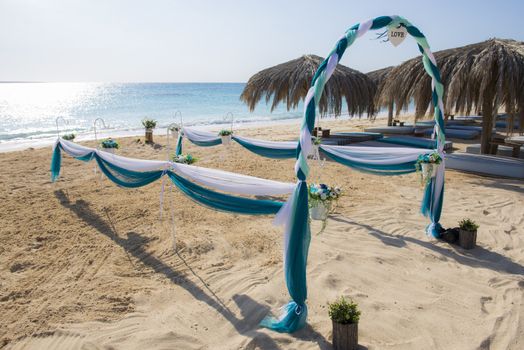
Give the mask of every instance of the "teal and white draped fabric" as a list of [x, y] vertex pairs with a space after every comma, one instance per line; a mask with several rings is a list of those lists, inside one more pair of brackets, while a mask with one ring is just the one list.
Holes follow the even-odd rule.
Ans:
[[[277, 159], [294, 158], [296, 154], [296, 149], [299, 142], [293, 141], [269, 141], [237, 136], [232, 136], [232, 139], [245, 148], [250, 151], [264, 157]], [[177, 154], [181, 154], [182, 150], [182, 136], [186, 138], [193, 143], [197, 145], [206, 147], [218, 145], [222, 143], [221, 138], [213, 133], [206, 131], [185, 127], [179, 137], [179, 140], [177, 146]]]
[[296, 150], [299, 142], [293, 141], [269, 141], [237, 136], [233, 136], [232, 139], [248, 150], [259, 155], [264, 157], [277, 159], [294, 158], [296, 154]]
[[366, 172], [378, 175], [398, 175], [410, 173], [417, 171], [415, 165], [419, 156], [429, 153], [427, 149], [410, 148], [380, 147], [352, 146], [335, 146], [321, 145], [320, 150], [330, 158], [342, 164], [360, 171]]
[[[112, 181], [122, 187], [133, 188], [147, 185], [167, 175], [181, 191], [195, 201], [210, 208], [234, 213], [256, 215], [276, 214], [283, 207], [283, 202], [278, 201], [254, 199], [240, 196], [274, 196], [290, 194], [294, 188], [293, 184], [269, 180], [217, 170], [164, 161], [135, 159], [120, 156], [100, 150], [79, 145], [59, 138], [54, 145], [51, 166], [51, 177], [54, 182], [59, 177], [61, 165], [61, 155], [62, 151], [77, 159], [85, 161], [95, 160], [103, 173]], [[239, 196], [235, 196], [217, 191], [228, 192]]]
[[199, 146], [206, 147], [214, 146], [218, 145], [222, 143], [221, 137], [216, 134], [211, 132], [184, 127], [182, 131], [183, 136], [193, 143]]

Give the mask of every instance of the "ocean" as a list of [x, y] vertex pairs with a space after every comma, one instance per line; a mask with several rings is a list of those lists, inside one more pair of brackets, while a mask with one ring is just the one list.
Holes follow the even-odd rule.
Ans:
[[61, 134], [75, 132], [80, 140], [94, 138], [93, 123], [96, 118], [102, 118], [107, 128], [103, 128], [102, 123], [97, 124], [99, 136], [109, 136], [138, 135], [142, 133], [141, 120], [146, 117], [156, 119], [160, 129], [174, 122], [180, 123], [181, 113], [184, 125], [207, 127], [222, 124], [229, 125], [230, 121], [225, 119], [228, 112], [233, 115], [234, 125], [252, 123], [264, 124], [300, 118], [302, 113], [302, 106], [293, 111], [287, 111], [284, 106], [280, 106], [271, 113], [270, 108], [264, 101], [260, 102], [254, 112], [250, 112], [245, 104], [238, 99], [245, 85], [241, 83], [0, 83], [0, 149], [14, 149], [49, 144], [56, 139], [56, 119], [61, 116], [66, 122], [60, 119], [58, 124]]

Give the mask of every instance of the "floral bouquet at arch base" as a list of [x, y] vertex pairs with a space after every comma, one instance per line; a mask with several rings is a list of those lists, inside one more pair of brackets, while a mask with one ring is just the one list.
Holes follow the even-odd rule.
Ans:
[[310, 184], [308, 188], [308, 201], [312, 220], [327, 220], [327, 215], [331, 209], [333, 203], [337, 201], [341, 197], [342, 192], [340, 187], [329, 186], [325, 184]]

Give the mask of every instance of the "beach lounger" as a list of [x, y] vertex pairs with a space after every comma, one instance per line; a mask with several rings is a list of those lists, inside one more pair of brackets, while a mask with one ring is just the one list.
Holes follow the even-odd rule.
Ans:
[[331, 138], [346, 138], [350, 140], [350, 143], [362, 142], [372, 140], [380, 139], [384, 137], [381, 133], [369, 132], [339, 132], [337, 133], [333, 133], [331, 134]]
[[415, 129], [413, 126], [389, 126], [387, 127], [376, 127], [366, 128], [365, 130], [366, 132], [370, 132], [386, 134], [393, 134], [408, 135], [413, 134], [413, 133]]
[[[378, 142], [401, 145], [410, 147], [419, 148], [426, 148], [431, 149], [435, 148], [435, 140], [425, 138], [421, 138], [410, 136], [391, 136], [393, 137], [388, 137], [378, 140]], [[451, 141], [446, 141], [445, 143], [444, 150], [451, 153], [453, 145]]]
[[446, 168], [469, 172], [485, 175], [500, 176], [520, 179], [524, 179], [524, 160], [520, 159], [488, 155], [478, 155], [466, 153], [454, 153], [446, 156]]
[[[445, 130], [446, 136], [450, 138], [465, 139], [470, 140], [468, 139], [473, 139], [477, 138], [480, 134], [480, 132], [475, 130], [471, 130], [457, 129], [446, 128]], [[428, 136], [432, 134], [434, 130], [430, 129], [426, 130], [424, 134]]]
[[[509, 157], [512, 157], [513, 153], [513, 147], [511, 147], [503, 145], [498, 145], [497, 155]], [[480, 149], [481, 145], [479, 144], [471, 144], [473, 145], [468, 145], [466, 148], [466, 153], [473, 154], [480, 154]], [[523, 146], [521, 147], [520, 148], [520, 153], [519, 157], [524, 160], [524, 146]]]
[[482, 126], [464, 125], [447, 125], [446, 128], [453, 129], [471, 130], [475, 131], [482, 132]]

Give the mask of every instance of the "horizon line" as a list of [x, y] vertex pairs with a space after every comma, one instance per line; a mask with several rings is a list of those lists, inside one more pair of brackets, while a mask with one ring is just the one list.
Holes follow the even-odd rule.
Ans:
[[0, 79], [0, 83], [4, 84], [15, 83], [83, 83], [106, 84], [147, 84], [145, 83], [154, 84], [244, 84], [248, 82], [246, 82], [210, 81], [47, 81], [15, 80], [11, 80], [1, 81]]

